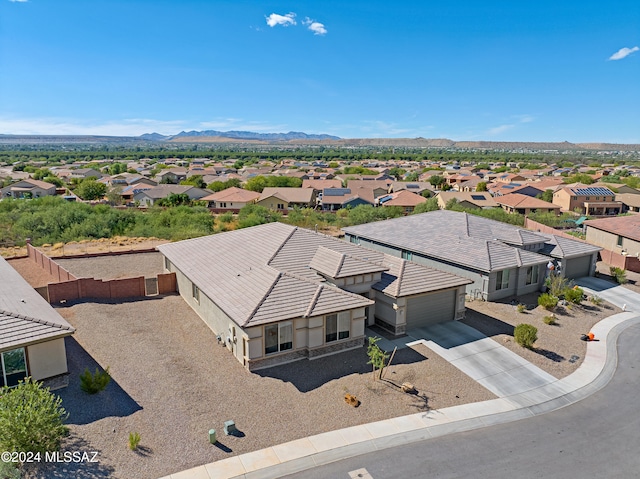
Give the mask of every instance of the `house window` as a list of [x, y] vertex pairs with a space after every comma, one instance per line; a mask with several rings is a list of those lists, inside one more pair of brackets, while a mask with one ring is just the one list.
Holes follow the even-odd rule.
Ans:
[[507, 289], [509, 285], [509, 274], [510, 270], [503, 270], [497, 272], [496, 287], [495, 289], [498, 290]]
[[525, 284], [527, 285], [536, 284], [538, 283], [538, 273], [539, 267], [540, 266], [536, 265], [534, 266], [528, 267], [526, 271], [526, 280]]
[[12, 387], [17, 386], [19, 381], [24, 379], [27, 375], [26, 359], [24, 347], [0, 353], [0, 387], [7, 386]]
[[222, 208], [226, 208], [227, 206], [226, 202], [221, 202], [220, 204], [219, 202], [219, 207]]
[[349, 338], [350, 334], [350, 312], [348, 311], [335, 314], [327, 315], [325, 318], [325, 341], [326, 343]]
[[170, 271], [171, 269], [171, 264], [167, 257], [165, 257], [164, 260], [164, 265], [165, 269]]
[[617, 239], [617, 245], [618, 247], [622, 247], [623, 243], [623, 238], [622, 236], [618, 236]]
[[284, 209], [284, 204], [279, 203], [278, 205], [277, 203], [277, 209], [282, 210]]
[[585, 201], [589, 201], [590, 199], [590, 198], [588, 195], [586, 198], [585, 196]]
[[408, 260], [408, 261], [412, 260], [412, 252], [403, 250], [401, 255], [402, 259]]
[[356, 236], [350, 236], [349, 239], [350, 243], [356, 244], [360, 244], [359, 238]]
[[269, 325], [264, 327], [265, 349], [265, 355], [293, 349], [293, 323], [290, 321]]
[[195, 301], [199, 303], [200, 301], [200, 292], [199, 287], [192, 283], [192, 296], [195, 300]]

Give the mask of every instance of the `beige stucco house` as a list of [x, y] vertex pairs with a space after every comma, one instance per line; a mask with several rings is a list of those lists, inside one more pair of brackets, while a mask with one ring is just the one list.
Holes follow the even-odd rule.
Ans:
[[577, 211], [583, 214], [596, 216], [613, 215], [619, 214], [622, 209], [622, 203], [615, 200], [615, 195], [610, 189], [603, 187], [595, 187], [587, 185], [576, 184], [561, 187], [554, 191], [553, 198], [553, 203], [561, 207], [562, 211]]
[[260, 193], [236, 187], [231, 187], [201, 198], [201, 201], [207, 201], [208, 207], [220, 211], [228, 211], [237, 212], [246, 205], [255, 203], [260, 196]]
[[50, 183], [38, 180], [30, 179], [23, 179], [4, 188], [0, 189], [0, 199], [7, 198], [36, 198], [46, 196], [54, 196], [56, 193], [56, 186]]
[[35, 380], [43, 380], [66, 374], [68, 370], [65, 343], [65, 337], [73, 334], [74, 328], [51, 307], [49, 303], [34, 290], [10, 265], [7, 261], [0, 257], [0, 340], [0, 386], [16, 386], [21, 379], [30, 376]]
[[402, 334], [406, 329], [464, 317], [465, 286], [471, 281], [452, 274], [415, 264], [308, 230], [279, 223], [270, 223], [264, 225], [158, 246], [165, 259], [165, 270], [176, 273], [178, 289], [184, 299], [215, 333], [220, 344], [224, 344], [247, 369], [255, 370], [306, 358], [310, 359], [364, 346], [366, 325], [377, 324], [396, 334]]

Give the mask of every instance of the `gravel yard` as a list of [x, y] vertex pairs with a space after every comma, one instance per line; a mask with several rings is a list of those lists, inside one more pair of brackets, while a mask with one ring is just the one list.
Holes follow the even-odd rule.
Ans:
[[[76, 450], [74, 444], [83, 444], [82, 449], [99, 451], [100, 463], [94, 467], [89, 477], [154, 478], [223, 458], [327, 431], [421, 411], [495, 398], [492, 394], [426, 348], [399, 350], [383, 381], [373, 381], [365, 348], [311, 361], [302, 361], [253, 373], [246, 371], [217, 340], [201, 319], [176, 295], [159, 298], [117, 303], [79, 303], [57, 309], [77, 330], [68, 347], [71, 384], [59, 392], [69, 413], [72, 436], [64, 450]], [[87, 366], [93, 370], [97, 365], [110, 368], [113, 379], [107, 390], [94, 396], [88, 396], [79, 389], [78, 374]], [[245, 437], [223, 436], [223, 422], [232, 418]], [[142, 451], [138, 454], [127, 449], [128, 433], [140, 432]], [[411, 381], [419, 391], [417, 395], [401, 393], [396, 386], [405, 381]], [[342, 398], [346, 392], [356, 395], [362, 403], [357, 409], [347, 405]], [[220, 443], [214, 446], [208, 443], [207, 431], [211, 428], [218, 429]], [[50, 470], [49, 478], [63, 472]]]
[[[592, 326], [604, 318], [622, 311], [606, 302], [597, 307], [586, 300], [580, 305], [570, 307], [558, 307], [555, 313], [557, 322], [554, 326], [543, 323], [543, 318], [552, 314], [537, 305], [537, 293], [519, 297], [518, 302], [525, 304], [530, 308], [522, 313], [517, 312], [516, 305], [509, 302], [489, 302], [477, 301], [467, 302], [466, 317], [464, 323], [475, 328], [557, 378], [563, 378], [575, 371], [582, 362], [586, 353], [587, 342], [581, 340], [580, 336], [589, 332]], [[538, 338], [532, 350], [521, 347], [513, 340], [513, 329], [520, 323], [529, 323], [538, 329]]]
[[106, 280], [125, 278], [135, 276], [155, 277], [159, 273], [163, 273], [163, 256], [158, 252], [152, 252], [150, 253], [126, 254], [110, 256], [101, 256], [89, 258], [80, 257], [76, 258], [60, 259], [56, 259], [57, 263], [79, 279], [85, 277]]

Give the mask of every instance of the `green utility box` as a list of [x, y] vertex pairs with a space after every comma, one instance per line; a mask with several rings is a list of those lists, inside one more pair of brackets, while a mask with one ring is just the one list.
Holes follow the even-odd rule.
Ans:
[[211, 444], [215, 444], [217, 441], [216, 430], [214, 429], [210, 429], [209, 432], [209, 440]]

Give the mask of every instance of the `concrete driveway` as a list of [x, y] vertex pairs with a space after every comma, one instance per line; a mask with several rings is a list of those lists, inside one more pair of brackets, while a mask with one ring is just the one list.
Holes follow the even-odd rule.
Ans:
[[574, 281], [589, 294], [594, 294], [619, 307], [627, 311], [631, 311], [640, 312], [640, 294], [634, 292], [624, 287], [602, 279], [593, 277], [585, 277]]
[[409, 331], [409, 335], [416, 339], [406, 345], [423, 344], [499, 397], [507, 397], [540, 388], [556, 382], [556, 378], [511, 351], [473, 328], [457, 321], [451, 321]]

